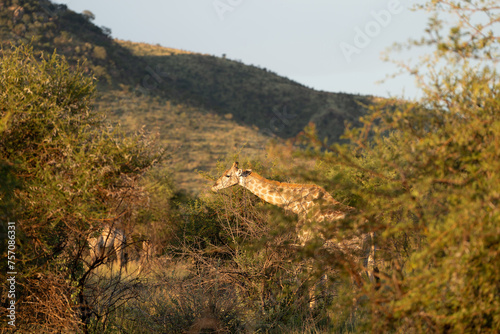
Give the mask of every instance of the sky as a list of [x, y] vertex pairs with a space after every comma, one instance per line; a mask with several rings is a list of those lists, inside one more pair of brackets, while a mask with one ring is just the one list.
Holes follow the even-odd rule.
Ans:
[[218, 56], [225, 54], [227, 58], [268, 69], [314, 89], [332, 92], [413, 98], [418, 96], [418, 90], [411, 76], [403, 76], [378, 85], [377, 82], [399, 70], [395, 65], [381, 60], [381, 54], [394, 43], [423, 36], [427, 17], [422, 13], [409, 10], [408, 1], [402, 0], [243, 0], [53, 0], [53, 2], [66, 5], [75, 12], [91, 11], [95, 16], [94, 24], [111, 28], [113, 38], [142, 42]]

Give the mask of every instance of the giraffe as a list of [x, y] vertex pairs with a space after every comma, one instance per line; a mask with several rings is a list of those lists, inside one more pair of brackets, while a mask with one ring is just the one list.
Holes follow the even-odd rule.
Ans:
[[306, 229], [299, 227], [305, 223], [329, 221], [344, 219], [347, 213], [354, 210], [354, 208], [343, 205], [335, 199], [320, 186], [312, 184], [297, 184], [285, 183], [266, 179], [249, 169], [244, 170], [238, 168], [238, 163], [234, 162], [231, 168], [225, 171], [223, 175], [216, 181], [211, 190], [216, 192], [222, 189], [237, 185], [244, 187], [257, 196], [267, 202], [276, 205], [294, 213], [299, 216], [298, 234], [302, 247], [315, 234], [323, 238], [326, 247], [335, 248], [348, 255], [354, 251], [362, 251], [366, 262], [367, 271], [370, 281], [375, 282], [375, 277], [373, 272], [378, 270], [375, 266], [375, 247], [373, 243], [374, 233], [369, 233], [339, 242], [332, 240], [327, 240], [317, 231], [311, 230], [312, 226]]
[[126, 242], [126, 236], [124, 231], [112, 226], [106, 225], [99, 236], [88, 238], [88, 242], [90, 249], [91, 261], [95, 262], [99, 260], [103, 260], [114, 252], [116, 253], [116, 260], [118, 263], [120, 271], [124, 266], [126, 270], [126, 256], [125, 252]]

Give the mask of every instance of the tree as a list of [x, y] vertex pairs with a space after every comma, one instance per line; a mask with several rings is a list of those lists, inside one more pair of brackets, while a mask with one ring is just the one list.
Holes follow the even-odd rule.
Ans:
[[92, 12], [88, 10], [84, 10], [82, 13], [82, 14], [86, 19], [90, 21], [94, 21], [95, 20], [95, 16]]
[[[162, 155], [144, 134], [128, 136], [106, 122], [105, 117], [94, 110], [91, 105], [95, 86], [94, 79], [85, 75], [80, 67], [72, 70], [63, 58], [55, 54], [48, 57], [35, 55], [31, 47], [21, 46], [1, 51], [0, 76], [0, 117], [3, 130], [0, 140], [0, 159], [2, 166], [0, 179], [12, 181], [9, 187], [2, 186], [1, 201], [11, 198], [11, 204], [5, 208], [11, 211], [4, 215], [16, 223], [17, 317], [17, 328], [28, 331], [43, 330], [77, 331], [89, 320], [84, 298], [90, 271], [101, 263], [93, 263], [88, 267], [82, 266], [88, 236], [104, 225], [119, 220], [126, 221], [149, 195], [139, 183], [140, 178]], [[6, 258], [6, 245], [2, 238], [2, 264]]]
[[[400, 63], [419, 79], [423, 94], [420, 101], [386, 100], [372, 108], [371, 113], [362, 119], [364, 126], [347, 131], [345, 137], [351, 140], [351, 145], [325, 147], [308, 131], [311, 142], [327, 151], [313, 151], [312, 156], [320, 157], [322, 174], [327, 176], [347, 202], [362, 209], [359, 214], [344, 224], [345, 229], [378, 232], [379, 255], [388, 266], [380, 265], [380, 283], [376, 288], [367, 284], [359, 293], [365, 296], [360, 305], [371, 314], [361, 328], [376, 332], [475, 332], [496, 333], [500, 328], [500, 203], [500, 86], [497, 70], [500, 40], [495, 27], [500, 21], [500, 15], [496, 1], [445, 1], [435, 0], [418, 7], [435, 13], [429, 21], [426, 37], [409, 43], [414, 46], [434, 46], [435, 52], [415, 64]], [[325, 224], [323, 233], [328, 234], [332, 227]]]

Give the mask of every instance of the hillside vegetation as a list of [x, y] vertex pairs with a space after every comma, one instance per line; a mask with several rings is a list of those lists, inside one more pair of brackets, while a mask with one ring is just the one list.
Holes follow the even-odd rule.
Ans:
[[[83, 71], [98, 78], [97, 107], [106, 112], [113, 121], [123, 121], [131, 131], [145, 126], [146, 130], [159, 131], [164, 146], [185, 148], [185, 153], [180, 154], [172, 166], [183, 166], [181, 172], [213, 169], [217, 160], [246, 147], [245, 155], [254, 156], [256, 147], [262, 147], [268, 138], [293, 138], [311, 122], [316, 124], [320, 136], [332, 142], [338, 141], [346, 122], [358, 124], [359, 117], [365, 113], [364, 105], [371, 104], [371, 98], [340, 93], [319, 92], [277, 75], [271, 71], [224, 58], [158, 46], [112, 39], [108, 28], [95, 26], [92, 22], [92, 16], [74, 13], [63, 5], [56, 5], [47, 0], [7, 0], [0, 3], [0, 42], [8, 50], [10, 43], [31, 42], [35, 50], [50, 54], [55, 51], [64, 56], [72, 66], [82, 62]], [[180, 186], [191, 191], [200, 189], [182, 172], [179, 177]], [[179, 145], [178, 131], [171, 131], [172, 124], [179, 124], [186, 134], [183, 145]], [[213, 126], [219, 129], [216, 133]], [[242, 130], [233, 131], [228, 128]]]
[[330, 137], [330, 142], [338, 140], [344, 129], [344, 122], [359, 124], [357, 119], [364, 113], [361, 104], [368, 104], [371, 100], [366, 97], [315, 91], [295, 82], [277, 75], [265, 69], [246, 65], [239, 62], [219, 57], [183, 52], [161, 47], [148, 46], [144, 44], [119, 41], [120, 45], [125, 47], [148, 63], [150, 74], [142, 81], [144, 89], [153, 91], [174, 101], [183, 101], [232, 118], [242, 124], [256, 127], [265, 135], [286, 138], [296, 136], [310, 122], [317, 124], [320, 135]]
[[129, 131], [139, 131], [145, 128], [158, 136], [158, 141], [167, 150], [168, 155], [164, 163], [167, 172], [175, 172], [176, 185], [182, 189], [196, 192], [207, 189], [209, 183], [195, 171], [207, 172], [214, 168], [217, 161], [225, 158], [228, 153], [240, 152], [244, 157], [255, 158], [264, 154], [269, 138], [253, 128], [247, 127], [236, 122], [232, 119], [208, 112], [203, 109], [190, 106], [174, 104], [167, 100], [151, 98], [146, 96], [139, 96], [121, 91], [115, 91], [108, 94], [102, 94], [95, 100], [97, 109], [104, 111], [110, 119], [120, 123]]

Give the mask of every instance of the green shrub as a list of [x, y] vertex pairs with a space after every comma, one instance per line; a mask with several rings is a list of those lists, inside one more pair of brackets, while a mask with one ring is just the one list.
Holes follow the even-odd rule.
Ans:
[[[468, 333], [472, 332], [495, 333], [500, 330], [500, 280], [500, 145], [500, 84], [496, 67], [499, 47], [498, 36], [490, 26], [500, 18], [493, 1], [430, 1], [422, 6], [437, 15], [430, 20], [428, 30], [429, 36], [412, 44], [436, 46], [436, 51], [411, 70], [420, 79], [423, 97], [418, 101], [387, 100], [372, 108], [372, 113], [363, 119], [364, 126], [346, 133], [353, 144], [326, 148], [329, 152], [313, 151], [312, 156], [321, 157], [320, 174], [334, 186], [348, 191], [350, 200], [363, 211], [342, 226], [345, 230], [374, 231], [378, 234], [378, 257], [386, 262], [380, 264], [380, 283], [377, 290], [368, 284], [360, 293], [363, 308], [368, 316], [363, 318], [364, 326], [357, 326], [359, 331], [411, 333]], [[457, 21], [447, 23], [453, 28], [443, 34], [441, 20], [450, 12], [458, 14]], [[326, 224], [323, 228], [327, 234], [334, 226]]]
[[[1, 201], [10, 199], [9, 211], [2, 215], [16, 222], [18, 302], [18, 328], [28, 331], [48, 329], [66, 331], [78, 328], [89, 319], [79, 308], [83, 303], [90, 269], [84, 267], [82, 260], [89, 232], [103, 226], [105, 222], [132, 216], [147, 196], [145, 189], [139, 186], [139, 179], [161, 156], [146, 135], [126, 136], [106, 122], [103, 116], [92, 109], [91, 102], [95, 88], [93, 79], [83, 74], [81, 68], [71, 69], [64, 59], [55, 54], [47, 57], [36, 56], [31, 47], [21, 46], [1, 51], [0, 74], [0, 118], [3, 129], [0, 141], [0, 160], [2, 166], [0, 179], [8, 181], [2, 186]], [[54, 293], [46, 293], [43, 287], [52, 285]], [[7, 249], [2, 238], [2, 253]], [[3, 265], [7, 256], [1, 256]]]

